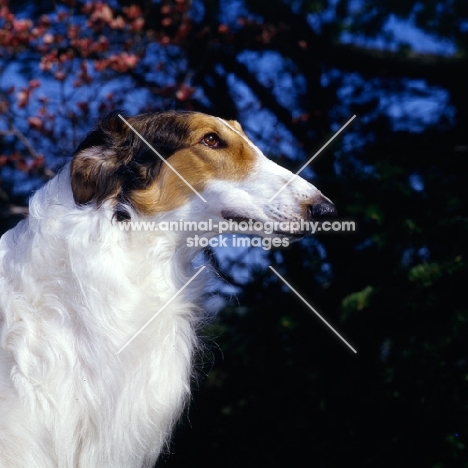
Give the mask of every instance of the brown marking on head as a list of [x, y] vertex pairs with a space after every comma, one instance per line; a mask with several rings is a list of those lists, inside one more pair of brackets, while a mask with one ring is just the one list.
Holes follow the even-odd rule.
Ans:
[[[181, 206], [196, 195], [176, 173], [169, 167], [119, 118], [115, 112], [101, 121], [79, 146], [72, 161], [71, 176], [73, 195], [78, 205], [94, 202], [99, 206], [106, 200], [114, 201], [116, 213], [125, 212], [124, 205], [129, 204], [140, 213], [149, 214], [168, 211]], [[166, 112], [155, 114], [148, 114], [126, 119], [199, 193], [203, 191], [208, 181], [214, 178], [224, 180], [241, 180], [246, 177], [253, 166], [256, 157], [255, 150], [249, 143], [239, 124], [233, 121], [228, 122], [205, 114], [185, 112]]]
[[[190, 118], [190, 132], [186, 147], [174, 153], [168, 161], [175, 170], [185, 178], [199, 193], [203, 191], [208, 181], [213, 179], [239, 181], [246, 177], [253, 165], [255, 158], [255, 153], [249, 144], [220, 119], [202, 114], [192, 114]], [[191, 189], [170, 167], [164, 165], [161, 169], [160, 174], [147, 189], [134, 191], [132, 195], [132, 201], [139, 211], [147, 214], [168, 211], [181, 206], [187, 202], [191, 197], [196, 196]], [[215, 145], [210, 148], [209, 144]]]

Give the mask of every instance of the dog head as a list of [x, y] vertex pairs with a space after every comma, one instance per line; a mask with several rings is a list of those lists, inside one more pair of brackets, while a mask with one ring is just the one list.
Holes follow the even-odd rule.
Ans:
[[[268, 159], [248, 138], [238, 123], [199, 113], [170, 111], [156, 114], [147, 114], [125, 119], [115, 112], [104, 118], [88, 135], [76, 150], [71, 166], [71, 182], [74, 199], [77, 204], [93, 203], [100, 207], [105, 201], [110, 203], [117, 219], [130, 219], [132, 211], [150, 218], [191, 204], [193, 209], [216, 221], [229, 219], [265, 222], [288, 222], [319, 219], [336, 214], [334, 205], [314, 186]], [[290, 231], [279, 234], [302, 234]]]

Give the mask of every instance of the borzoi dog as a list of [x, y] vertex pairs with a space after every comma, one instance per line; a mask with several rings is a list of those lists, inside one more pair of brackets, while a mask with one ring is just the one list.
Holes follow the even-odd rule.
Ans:
[[[312, 185], [299, 177], [290, 182], [292, 174], [266, 158], [248, 138], [238, 123], [193, 112], [164, 112], [125, 119], [114, 113], [103, 119], [78, 147], [71, 162], [31, 198], [29, 216], [0, 239], [0, 466], [7, 468], [151, 468], [165, 446], [190, 393], [192, 359], [197, 347], [197, 330], [203, 319], [200, 300], [208, 275], [193, 262], [197, 249], [187, 246], [186, 233], [158, 230], [143, 232], [121, 229], [121, 224], [128, 221], [212, 220], [214, 224], [227, 220], [284, 221], [310, 220], [334, 213], [333, 204]], [[274, 232], [273, 236], [299, 237], [305, 233], [294, 229]], [[214, 230], [202, 234], [208, 237], [218, 235]]]

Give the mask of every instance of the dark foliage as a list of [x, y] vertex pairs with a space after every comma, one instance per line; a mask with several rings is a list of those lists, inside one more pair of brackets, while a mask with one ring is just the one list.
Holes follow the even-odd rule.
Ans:
[[[282, 164], [297, 170], [354, 112], [358, 117], [349, 130], [312, 163], [312, 170], [303, 172], [334, 201], [342, 217], [356, 221], [357, 232], [316, 235], [286, 250], [271, 252], [262, 265], [242, 267], [242, 257], [224, 270], [239, 291], [207, 331], [207, 351], [198, 364], [201, 370], [188, 416], [180, 424], [168, 455], [157, 463], [160, 468], [200, 465], [207, 467], [307, 466], [312, 467], [468, 467], [467, 447], [468, 439], [468, 307], [465, 293], [468, 277], [468, 189], [468, 108], [465, 95], [468, 80], [467, 33], [468, 10], [465, 1], [311, 1], [251, 0], [232, 2], [166, 0], [162, 2], [136, 1], [147, 18], [139, 44], [153, 45], [154, 63], [161, 61], [161, 74], [155, 75], [140, 55], [138, 64], [125, 69], [120, 62], [106, 62], [115, 74], [102, 77], [122, 83], [121, 95], [132, 89], [145, 89], [148, 94], [141, 110], [195, 109], [239, 120], [264, 151]], [[33, 155], [10, 131], [1, 133], [4, 154], [0, 200], [2, 229], [13, 223], [11, 207], [19, 204], [18, 188], [28, 180], [17, 176], [19, 153], [28, 161]], [[271, 264], [358, 349], [356, 356], [266, 267]], [[423, 54], [403, 31], [415, 25], [434, 39], [449, 41], [446, 50]], [[41, 154], [62, 139], [34, 123], [27, 136]], [[92, 126], [92, 107], [80, 114], [57, 116], [65, 123], [79, 133]], [[33, 18], [52, 9], [53, 5], [23, 2]], [[115, 96], [105, 106], [101, 96], [95, 112], [129, 103]], [[391, 17], [402, 21], [399, 31], [387, 29]], [[32, 64], [25, 72], [29, 79], [41, 74]], [[249, 271], [248, 281], [240, 282], [235, 271]], [[16, 58], [3, 52], [2, 67]], [[138, 56], [138, 43], [125, 46]], [[0, 100], [9, 101], [8, 92], [0, 89]], [[0, 116], [14, 111], [3, 105]], [[98, 65], [109, 58], [95, 56]], [[44, 170], [31, 175], [43, 179]], [[127, 9], [125, 21], [134, 20]], [[122, 1], [116, 12], [129, 5]], [[77, 50], [75, 60], [83, 60]]]

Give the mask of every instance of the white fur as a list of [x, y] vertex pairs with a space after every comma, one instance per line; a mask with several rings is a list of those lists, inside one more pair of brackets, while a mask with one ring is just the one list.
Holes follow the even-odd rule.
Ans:
[[[173, 232], [129, 232], [120, 230], [112, 219], [113, 211], [108, 201], [98, 208], [94, 205], [76, 206], [70, 187], [70, 169], [67, 165], [61, 173], [35, 194], [31, 201], [29, 217], [0, 239], [0, 466], [7, 468], [132, 468], [151, 467], [164, 447], [189, 395], [193, 353], [197, 347], [196, 330], [203, 318], [199, 303], [207, 276], [205, 271], [162, 311], [158, 312], [196, 272], [193, 262], [195, 251], [186, 247], [183, 235]], [[195, 196], [184, 206], [153, 219], [222, 219], [222, 210], [235, 210], [239, 215], [260, 220], [297, 220], [300, 216], [299, 201], [316, 199], [320, 194], [315, 187], [298, 178], [270, 204], [266, 202], [293, 174], [269, 161], [258, 151], [258, 160], [249, 176], [242, 182], [211, 181], [203, 192], [206, 204]], [[116, 352], [156, 313], [156, 318], [120, 353]], [[132, 211], [132, 220], [145, 219]]]

